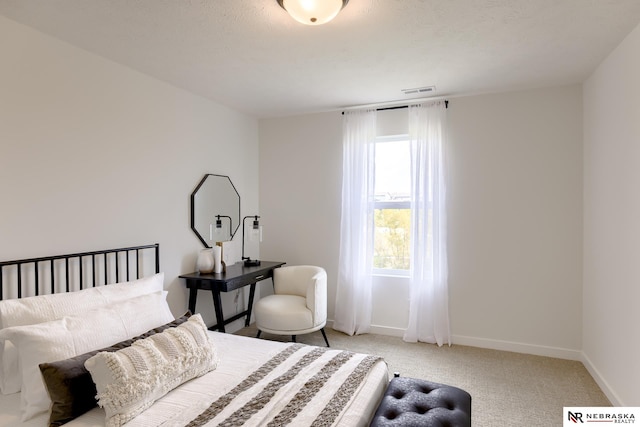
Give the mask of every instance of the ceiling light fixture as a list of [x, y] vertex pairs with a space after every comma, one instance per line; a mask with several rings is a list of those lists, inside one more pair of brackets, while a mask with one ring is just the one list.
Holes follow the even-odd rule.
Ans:
[[319, 25], [324, 24], [330, 21], [345, 7], [349, 0], [277, 0], [278, 4], [284, 9], [296, 20], [301, 23], [308, 25]]

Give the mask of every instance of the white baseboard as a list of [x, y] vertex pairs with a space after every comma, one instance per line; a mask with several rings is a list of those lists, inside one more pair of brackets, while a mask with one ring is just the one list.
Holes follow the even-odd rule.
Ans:
[[[375, 325], [371, 325], [370, 329], [370, 333], [380, 335], [399, 337], [403, 337], [404, 329]], [[334, 320], [327, 320], [326, 328], [333, 328]]]
[[[579, 361], [583, 361], [582, 351], [537, 345], [506, 341], [456, 335], [452, 335], [452, 340], [453, 344], [483, 348], [521, 353]], [[375, 325], [371, 325], [370, 333], [389, 336], [399, 337], [403, 337], [404, 333], [404, 329]], [[331, 328], [334, 322], [330, 319], [326, 325]]]
[[381, 335], [398, 337], [402, 338], [404, 335], [404, 329], [398, 328], [387, 327], [385, 326], [371, 325], [371, 333]]
[[585, 367], [609, 400], [613, 406], [622, 407], [626, 406], [609, 385], [607, 382], [593, 364], [587, 355], [581, 352], [581, 361]]
[[582, 351], [562, 348], [523, 343], [490, 339], [455, 335], [451, 337], [454, 344], [498, 350], [542, 356], [558, 358], [569, 360], [582, 361]]

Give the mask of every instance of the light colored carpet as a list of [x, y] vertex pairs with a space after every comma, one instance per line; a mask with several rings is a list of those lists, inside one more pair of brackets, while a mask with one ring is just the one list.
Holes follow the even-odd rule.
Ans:
[[[332, 348], [378, 355], [386, 359], [391, 377], [394, 372], [400, 372], [401, 376], [421, 378], [462, 388], [472, 395], [472, 426], [477, 427], [499, 427], [504, 426], [545, 427], [562, 425], [563, 406], [611, 406], [609, 401], [597, 385], [581, 362], [457, 345], [439, 347], [429, 344], [403, 342], [401, 338], [369, 334], [352, 337], [326, 327], [327, 335]], [[320, 331], [298, 337], [297, 342], [312, 345], [325, 346]], [[254, 324], [235, 333], [241, 335], [255, 337], [257, 332]], [[288, 342], [291, 337], [277, 336], [263, 333], [261, 338]]]

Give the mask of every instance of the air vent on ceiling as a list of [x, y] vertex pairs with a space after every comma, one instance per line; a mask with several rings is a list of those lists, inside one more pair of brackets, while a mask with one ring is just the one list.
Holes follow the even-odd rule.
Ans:
[[435, 90], [435, 86], [429, 86], [425, 87], [406, 89], [402, 89], [402, 92], [406, 95], [414, 95], [418, 94], [419, 95], [434, 92]]

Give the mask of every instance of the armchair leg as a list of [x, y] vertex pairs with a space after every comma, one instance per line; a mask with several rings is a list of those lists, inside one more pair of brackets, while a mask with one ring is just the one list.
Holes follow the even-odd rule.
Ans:
[[324, 338], [325, 342], [328, 348], [329, 347], [330, 347], [326, 334], [324, 328], [322, 328], [321, 331]]
[[296, 343], [296, 335], [292, 335], [292, 342]]
[[257, 338], [259, 338], [261, 334], [261, 330], [258, 329], [258, 331], [256, 337]]

